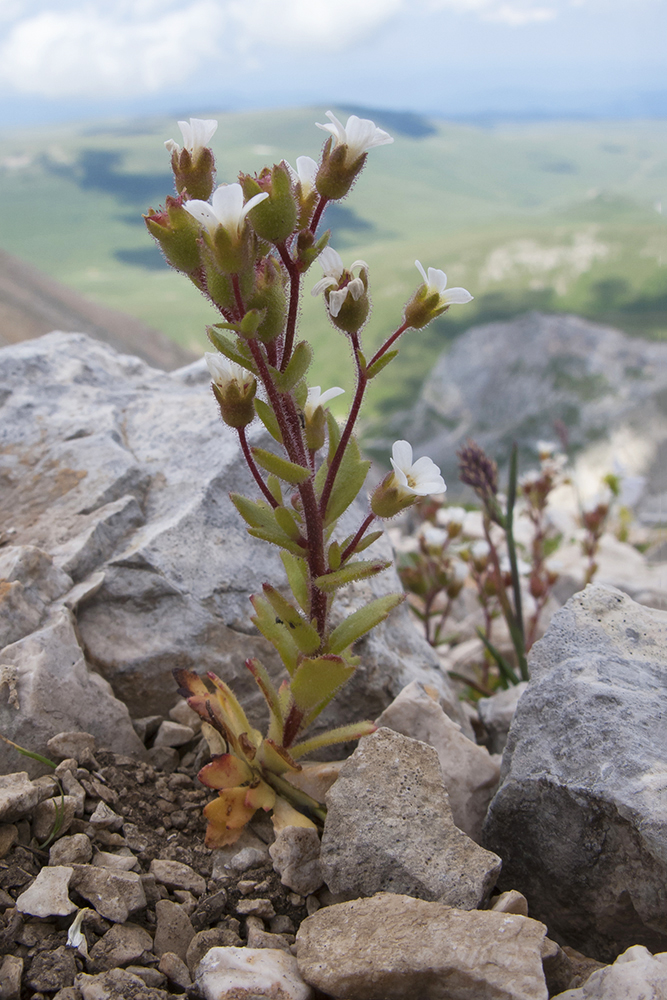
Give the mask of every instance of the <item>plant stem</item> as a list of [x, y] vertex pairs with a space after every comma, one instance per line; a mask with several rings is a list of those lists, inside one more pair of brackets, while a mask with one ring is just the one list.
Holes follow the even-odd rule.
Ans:
[[320, 511], [325, 518], [328, 503], [341, 462], [359, 414], [368, 380], [359, 358], [359, 341], [358, 334], [352, 334], [351, 338], [357, 372], [357, 384], [353, 401], [344, 429], [329, 468], [320, 500]]
[[366, 367], [369, 368], [386, 353], [386, 352], [393, 344], [409, 327], [407, 323], [404, 323], [392, 334], [376, 353], [368, 363]]
[[361, 540], [365, 532], [375, 518], [377, 516], [371, 512], [367, 516], [352, 540], [344, 550], [341, 556], [341, 565], [353, 554], [358, 544]]
[[279, 505], [264, 482], [255, 462], [247, 442], [246, 434], [244, 426], [237, 429], [242, 450], [249, 468], [254, 478], [265, 498], [274, 509]]
[[289, 275], [290, 281], [290, 296], [289, 307], [282, 358], [279, 370], [284, 371], [291, 357], [297, 322], [300, 291], [300, 273], [287, 249], [284, 243], [277, 247], [282, 261]]
[[312, 233], [315, 233], [323, 212], [327, 204], [329, 199], [322, 196], [316, 208], [310, 225], [310, 229]]

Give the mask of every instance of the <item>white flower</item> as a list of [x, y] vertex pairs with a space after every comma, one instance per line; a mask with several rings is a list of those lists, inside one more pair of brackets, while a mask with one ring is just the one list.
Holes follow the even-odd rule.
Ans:
[[420, 262], [416, 259], [415, 264], [423, 278], [426, 285], [428, 295], [437, 294], [441, 297], [437, 308], [443, 308], [452, 304], [464, 304], [469, 302], [474, 298], [467, 290], [457, 287], [446, 290], [447, 282], [447, 275], [441, 270], [429, 267], [427, 274]]
[[445, 526], [452, 524], [463, 525], [467, 513], [465, 509], [461, 507], [441, 507], [436, 513], [436, 519], [439, 524]]
[[[195, 160], [202, 149], [208, 146], [210, 140], [218, 127], [218, 122], [214, 120], [204, 120], [191, 118], [189, 122], [179, 121], [178, 124], [182, 134], [184, 146]], [[164, 145], [170, 153], [180, 153], [181, 147], [172, 139], [168, 139]]]
[[318, 170], [318, 163], [312, 158], [308, 156], [299, 156], [296, 161], [296, 172], [289, 168], [293, 174], [301, 185], [301, 194], [304, 199], [315, 189], [315, 183]]
[[421, 528], [420, 533], [426, 544], [435, 547], [441, 547], [449, 540], [449, 534], [441, 528], [436, 527], [431, 524], [426, 524]]
[[[530, 564], [520, 558], [517, 558], [517, 570], [520, 575], [525, 576], [530, 575], [532, 568]], [[511, 563], [508, 555], [503, 555], [500, 560], [500, 568], [502, 573], [511, 573]]]
[[440, 474], [440, 470], [431, 459], [425, 456], [412, 463], [412, 447], [407, 441], [401, 440], [393, 444], [391, 463], [393, 467], [395, 480], [402, 493], [422, 496], [445, 493], [446, 485]]
[[344, 393], [346, 391], [339, 387], [333, 387], [322, 393], [320, 386], [315, 386], [308, 389], [307, 398], [304, 408], [304, 412], [307, 420], [311, 420], [318, 406], [323, 406], [330, 400]]
[[68, 947], [76, 948], [82, 956], [88, 957], [88, 950], [87, 941], [81, 929], [82, 923], [85, 916], [92, 911], [88, 908], [81, 908], [78, 912], [68, 931], [67, 941], [66, 943]]
[[332, 112], [328, 111], [326, 115], [330, 120], [331, 124], [324, 124], [316, 123], [317, 127], [331, 133], [336, 140], [336, 145], [344, 145], [348, 146], [344, 162], [348, 166], [355, 162], [360, 156], [372, 148], [386, 144], [393, 143], [394, 139], [386, 132], [376, 126], [371, 120], [361, 119], [354, 115], [349, 117], [345, 127]]
[[205, 360], [213, 381], [219, 388], [224, 389], [230, 384], [234, 382], [241, 386], [253, 377], [246, 369], [222, 355], [210, 352], [206, 352], [204, 356]]
[[471, 553], [474, 560], [483, 560], [489, 557], [490, 551], [490, 545], [483, 539], [477, 539], [471, 547]]
[[[315, 296], [340, 283], [345, 271], [340, 255], [332, 247], [325, 247], [319, 255], [318, 260], [324, 270], [324, 277], [317, 282], [310, 293]], [[365, 293], [365, 287], [361, 277], [352, 278], [342, 287], [331, 292], [327, 301], [330, 314], [334, 317], [338, 315], [348, 293], [356, 302]], [[368, 265], [362, 260], [357, 260], [350, 266], [350, 272], [357, 266], [367, 269]]]
[[213, 193], [210, 204], [204, 201], [193, 199], [184, 203], [184, 208], [198, 221], [208, 228], [212, 236], [219, 226], [223, 226], [233, 238], [238, 238], [243, 228], [245, 217], [250, 210], [269, 196], [268, 192], [262, 192], [252, 197], [244, 205], [244, 197], [241, 185], [237, 183], [220, 185]]

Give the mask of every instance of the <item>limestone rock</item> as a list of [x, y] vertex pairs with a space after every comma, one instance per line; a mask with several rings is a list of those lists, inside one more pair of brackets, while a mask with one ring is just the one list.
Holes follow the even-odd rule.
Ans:
[[53, 950], [40, 952], [32, 960], [26, 980], [28, 984], [33, 990], [45, 993], [52, 993], [63, 988], [71, 987], [77, 972], [77, 968], [74, 954], [71, 948], [63, 946]]
[[281, 949], [212, 948], [199, 963], [196, 984], [204, 1000], [233, 1000], [237, 997], [258, 995], [271, 997], [271, 1000], [311, 1000], [313, 992], [300, 975], [296, 958]]
[[193, 739], [195, 734], [193, 729], [189, 726], [170, 720], [165, 720], [160, 725], [154, 741], [154, 747], [179, 747], [189, 742]]
[[144, 928], [132, 923], [115, 924], [90, 948], [90, 957], [93, 969], [97, 972], [110, 970], [119, 966], [123, 966], [139, 959], [146, 951], [151, 952], [153, 944], [151, 936]]
[[[127, 708], [115, 698], [110, 686], [100, 675], [89, 670], [78, 642], [72, 613], [64, 608], [57, 609], [42, 627], [2, 650], [0, 656], [3, 663], [14, 668], [17, 676], [16, 691], [19, 708], [3, 702], [0, 706], [0, 731], [19, 745], [44, 753], [48, 739], [66, 729], [82, 728], [93, 734], [100, 744], [122, 753], [142, 754], [143, 748], [132, 726]], [[0, 768], [11, 769], [15, 751], [3, 744], [0, 748]], [[42, 773], [45, 766], [26, 758], [24, 767], [32, 775]]]
[[665, 767], [667, 759], [667, 613], [640, 606], [615, 589], [590, 585], [556, 614], [544, 638], [533, 647], [530, 660], [531, 680], [519, 703], [503, 758], [502, 784], [489, 809], [484, 843], [504, 859], [500, 887], [518, 889], [526, 896], [533, 916], [546, 922], [552, 932], [591, 957], [610, 962], [629, 945], [642, 944], [657, 951], [667, 949], [667, 913], [664, 888], [667, 883], [667, 806]]
[[158, 967], [159, 971], [168, 977], [168, 979], [177, 986], [183, 989], [187, 989], [193, 986], [188, 968], [184, 961], [177, 955], [172, 952], [166, 952], [161, 955]]
[[336, 904], [321, 909], [302, 923], [296, 938], [299, 969], [305, 981], [330, 995], [357, 1000], [474, 1000], [547, 1000], [548, 995], [542, 967], [541, 946], [546, 930], [543, 924], [521, 916], [495, 913], [491, 911], [465, 911], [403, 895], [383, 892], [371, 898]]
[[361, 740], [357, 749], [344, 765], [337, 780], [327, 794], [327, 813], [322, 840], [321, 857], [322, 873], [330, 891], [347, 897], [368, 896], [383, 890], [411, 895], [469, 909], [480, 906], [489, 894], [500, 869], [500, 859], [479, 847], [454, 825], [437, 754], [432, 747], [384, 728]]
[[23, 959], [12, 955], [5, 955], [0, 966], [0, 996], [5, 1000], [20, 1000], [21, 986], [21, 982], [23, 971]]
[[69, 899], [68, 890], [74, 871], [72, 867], [65, 866], [43, 867], [30, 887], [17, 898], [16, 907], [18, 911], [35, 917], [66, 916], [76, 911], [77, 907]]
[[521, 682], [497, 693], [487, 698], [481, 698], [477, 703], [477, 709], [481, 720], [489, 736], [489, 748], [491, 753], [502, 754], [506, 744], [509, 731], [519, 699], [527, 687], [527, 682]]
[[497, 788], [500, 770], [498, 763], [491, 758], [486, 748], [478, 746], [463, 734], [460, 727], [446, 715], [437, 700], [431, 696], [421, 683], [411, 682], [376, 720], [377, 724], [432, 746], [437, 752], [454, 822], [457, 827], [478, 843], [481, 837], [482, 825], [490, 802]]
[[88, 733], [80, 731], [73, 732], [61, 732], [52, 737], [47, 743], [47, 748], [50, 754], [60, 760], [73, 759], [79, 763], [86, 762], [93, 756], [96, 746], [95, 737]]
[[33, 811], [32, 831], [34, 836], [40, 843], [48, 838], [54, 829], [57, 821], [59, 825], [58, 832], [65, 834], [69, 829], [75, 816], [76, 802], [74, 797], [66, 795], [40, 801]]
[[[242, 458], [234, 432], [221, 425], [204, 362], [168, 375], [79, 334], [56, 333], [0, 351], [0, 392], [4, 446], [0, 498], [5, 522], [14, 528], [16, 544], [37, 546], [76, 582], [103, 571], [104, 583], [89, 592], [77, 609], [79, 633], [88, 656], [135, 716], [145, 715], [146, 705], [166, 716], [176, 699], [171, 669], [178, 667], [218, 671], [232, 686], [255, 722], [265, 705], [244, 663], [247, 656], [258, 656], [277, 679], [284, 675], [276, 654], [251, 625], [248, 597], [266, 580], [282, 582], [285, 574], [277, 550], [249, 536], [228, 495], [231, 490], [254, 496], [257, 488]], [[362, 663], [351, 682], [320, 718], [322, 729], [379, 714], [408, 681], [419, 679], [436, 687], [446, 711], [466, 726], [450, 683], [439, 670], [437, 657], [416, 629], [406, 608], [400, 608], [368, 638], [359, 643]], [[112, 750], [124, 740], [124, 724], [98, 691], [99, 714], [90, 720], [79, 699], [75, 705], [82, 726]], [[341, 602], [341, 613], [353, 611], [360, 601], [401, 588], [394, 569], [375, 580], [350, 587]], [[364, 513], [360, 505], [346, 512], [342, 532], [355, 531]], [[383, 538], [368, 555], [391, 559], [391, 547]], [[1, 709], [0, 730], [16, 738], [8, 728], [12, 709]], [[71, 698], [57, 731], [73, 723]], [[248, 436], [254, 444], [264, 432], [253, 425]], [[135, 734], [117, 749], [130, 753]], [[100, 677], [89, 675], [86, 684], [103, 683]]]
[[599, 471], [598, 479], [613, 467], [613, 459], [618, 456], [631, 474], [647, 477], [638, 506], [640, 517], [648, 523], [663, 522], [665, 506], [664, 449], [667, 436], [663, 395], [667, 387], [667, 345], [635, 338], [575, 316], [530, 313], [508, 321], [476, 326], [465, 333], [438, 359], [409, 420], [401, 414], [401, 433], [416, 445], [416, 454], [427, 454], [441, 467], [451, 492], [457, 488], [456, 450], [470, 436], [504, 465], [513, 440], [533, 455], [537, 440], [552, 440], [554, 421], [560, 418], [568, 428], [571, 446], [579, 451], [578, 467]]
[[206, 882], [204, 878], [196, 873], [190, 866], [180, 862], [160, 859], [154, 859], [150, 866], [150, 872], [154, 875], [157, 882], [167, 886], [167, 888], [189, 890], [196, 896], [202, 896], [206, 889]]
[[125, 923], [131, 913], [135, 913], [147, 905], [141, 877], [133, 872], [117, 872], [109, 869], [87, 865], [75, 865], [72, 887], [89, 902], [100, 915], [108, 920], [118, 923]]
[[185, 962], [189, 945], [195, 934], [192, 924], [183, 906], [166, 899], [162, 899], [157, 902], [155, 907], [157, 920], [154, 942], [154, 950], [156, 955], [160, 956], [167, 952], [173, 952]]
[[317, 829], [291, 826], [282, 829], [278, 834], [275, 841], [269, 848], [274, 870], [280, 874], [282, 884], [304, 896], [314, 892], [322, 886], [323, 881], [320, 860], [320, 839]]
[[568, 990], [557, 995], [553, 1000], [660, 1000], [667, 995], [667, 952], [653, 955], [644, 946], [636, 945], [626, 950], [612, 965], [594, 972], [582, 987]]
[[40, 788], [31, 781], [26, 771], [0, 774], [0, 820], [4, 822], [10, 822], [24, 817], [29, 814], [40, 800]]
[[163, 990], [145, 985], [144, 979], [124, 969], [114, 969], [97, 975], [79, 974], [75, 980], [75, 986], [79, 989], [82, 1000], [169, 1000], [169, 994]]

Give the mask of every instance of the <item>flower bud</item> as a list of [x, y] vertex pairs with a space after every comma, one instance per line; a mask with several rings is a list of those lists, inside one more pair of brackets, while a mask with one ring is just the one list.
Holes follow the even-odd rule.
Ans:
[[316, 451], [323, 447], [325, 441], [326, 417], [324, 406], [328, 401], [343, 393], [343, 389], [339, 387], [334, 387], [322, 393], [319, 385], [308, 389], [306, 402], [303, 408], [306, 442], [309, 450]]
[[370, 504], [372, 512], [377, 516], [384, 519], [392, 518], [417, 501], [417, 496], [405, 492], [400, 486], [396, 479], [395, 475], [392, 471], [385, 477], [372, 494]]
[[295, 228], [297, 221], [298, 208], [292, 188], [292, 180], [289, 167], [284, 161], [279, 164], [274, 165], [272, 169], [266, 168], [255, 178], [248, 175], [240, 175], [240, 182], [247, 200], [265, 191], [270, 196], [256, 207], [252, 216], [252, 226], [259, 237], [275, 244], [283, 243], [291, 234]]
[[218, 402], [224, 422], [228, 425], [237, 428], [242, 428], [251, 423], [255, 416], [254, 399], [257, 387], [256, 379], [250, 372], [221, 355], [206, 352], [205, 359], [212, 377], [212, 388]]
[[[344, 269], [339, 253], [327, 246], [320, 254], [319, 259], [325, 275], [312, 289], [311, 295], [324, 294], [328, 312], [333, 324], [339, 329], [349, 334], [357, 333], [365, 323], [370, 309], [370, 298], [368, 294], [368, 271], [366, 263], [361, 260], [355, 261], [349, 270]], [[360, 268], [359, 276], [354, 278], [353, 271], [356, 266]]]
[[404, 312], [404, 321], [407, 326], [414, 329], [420, 329], [426, 326], [434, 319], [441, 315], [453, 304], [464, 304], [472, 300], [470, 293], [462, 288], [455, 288], [447, 289], [447, 276], [443, 271], [430, 267], [427, 274], [419, 261], [414, 262], [423, 278], [423, 282], [406, 305]]
[[178, 123], [183, 136], [184, 148], [171, 139], [164, 143], [171, 156], [171, 164], [174, 175], [176, 188], [180, 195], [187, 192], [189, 198], [206, 200], [210, 197], [214, 184], [215, 165], [212, 151], [207, 145], [217, 128], [217, 120], [190, 119], [190, 123], [182, 121]]
[[325, 144], [321, 162], [316, 179], [316, 187], [319, 194], [328, 200], [340, 200], [348, 194], [355, 180], [362, 170], [367, 158], [367, 154], [363, 153], [349, 165], [347, 161], [347, 148], [343, 145], [336, 145], [332, 150], [333, 140], [329, 139]]
[[184, 208], [182, 195], [177, 198], [168, 195], [165, 208], [155, 213], [151, 208], [144, 218], [148, 230], [158, 243], [168, 263], [176, 269], [185, 273], [201, 288], [200, 282], [195, 278], [201, 264], [200, 226]]

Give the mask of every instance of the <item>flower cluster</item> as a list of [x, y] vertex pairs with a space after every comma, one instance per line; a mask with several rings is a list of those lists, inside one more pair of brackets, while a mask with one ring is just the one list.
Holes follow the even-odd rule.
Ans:
[[[284, 161], [230, 183], [216, 184], [214, 156], [208, 145], [217, 123], [195, 119], [180, 123], [184, 146], [168, 140], [176, 191], [159, 211], [149, 211], [144, 220], [170, 264], [186, 275], [217, 309], [221, 320], [207, 331], [215, 351], [205, 355], [223, 422], [234, 429], [260, 498], [231, 497], [250, 534], [280, 548], [290, 594], [268, 583], [252, 599], [252, 622], [277, 651], [288, 677], [278, 685], [259, 659], [245, 661], [267, 704], [269, 720], [266, 735], [255, 729], [225, 681], [211, 674], [207, 681], [188, 671], [176, 672], [181, 691], [204, 720], [216, 753], [199, 778], [219, 795], [206, 807], [209, 846], [233, 843], [257, 808], [273, 812], [274, 822], [307, 825], [322, 821], [323, 808], [289, 782], [303, 754], [374, 731], [373, 723], [359, 721], [310, 737], [305, 732], [356, 670], [355, 642], [385, 619], [405, 595], [392, 594], [373, 600], [334, 625], [332, 606], [339, 589], [382, 572], [389, 565], [370, 549], [381, 533], [376, 520], [390, 518], [429, 494], [442, 494], [447, 489], [438, 469], [427, 456], [414, 460], [409, 442], [396, 441], [391, 456], [392, 470], [375, 490], [355, 532], [343, 538], [337, 522], [363, 490], [370, 462], [363, 459], [354, 433], [368, 385], [398, 353], [394, 345], [408, 328], [420, 329], [454, 303], [465, 303], [472, 297], [462, 289], [447, 289], [445, 273], [417, 265], [424, 280], [405, 308], [403, 321], [368, 361], [360, 337], [371, 308], [368, 264], [358, 259], [348, 268], [319, 229], [327, 204], [346, 196], [365, 163], [368, 150], [394, 141], [372, 122], [351, 115], [345, 126], [329, 111], [329, 124], [318, 126], [329, 133], [319, 162], [304, 156], [296, 159], [296, 170]], [[357, 382], [346, 419], [340, 426], [326, 405], [344, 390], [307, 385], [313, 347], [298, 335], [299, 308], [305, 273], [317, 259], [324, 274], [311, 291], [322, 296], [332, 325], [349, 340]], [[262, 424], [268, 435], [248, 437], [252, 424]]]

